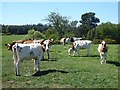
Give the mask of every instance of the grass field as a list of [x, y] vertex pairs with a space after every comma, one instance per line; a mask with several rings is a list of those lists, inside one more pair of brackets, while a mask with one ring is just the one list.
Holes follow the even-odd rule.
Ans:
[[[40, 66], [41, 71], [37, 73], [34, 72], [33, 67], [33, 61], [31, 60], [26, 60], [22, 62], [21, 61], [20, 73], [21, 71], [21, 76], [19, 77], [15, 76], [15, 72], [14, 67], [12, 56], [12, 52], [7, 50], [7, 48], [3, 45], [6, 43], [10, 42], [14, 40], [18, 40], [23, 38], [25, 36], [19, 35], [13, 35], [9, 36], [3, 36], [2, 39], [2, 85], [3, 88], [118, 88], [118, 68], [120, 67], [120, 63], [118, 61], [118, 46], [116, 43], [115, 45], [109, 44], [109, 51], [107, 57], [107, 63], [101, 65], [100, 62], [99, 54], [97, 51], [97, 46], [99, 45], [92, 45], [91, 50], [91, 56], [89, 57], [86, 56], [86, 50], [81, 50], [80, 53], [81, 54], [80, 57], [74, 56], [68, 56], [67, 51], [70, 46], [70, 45], [63, 46], [61, 45], [52, 45], [51, 50], [50, 56], [50, 60], [48, 60], [46, 59], [41, 61]], [[45, 58], [47, 58], [46, 53], [45, 54]]]

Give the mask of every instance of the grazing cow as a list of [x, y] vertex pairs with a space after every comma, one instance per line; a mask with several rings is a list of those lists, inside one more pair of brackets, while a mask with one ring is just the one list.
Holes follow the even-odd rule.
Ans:
[[60, 41], [61, 44], [65, 45], [65, 42], [66, 38], [61, 38]]
[[98, 51], [100, 55], [100, 61], [102, 65], [105, 61], [106, 63], [106, 56], [108, 49], [108, 47], [105, 41], [102, 41], [100, 45], [99, 43], [98, 50]]
[[[16, 43], [14, 43], [16, 44], [12, 46], [13, 55], [14, 63], [16, 67], [16, 76], [19, 76], [20, 74], [20, 62], [25, 59], [34, 59], [34, 70], [40, 71], [40, 60], [42, 59], [43, 53], [43, 49], [41, 44], [22, 44], [18, 43], [20, 44]], [[36, 66], [37, 64], [37, 68]]]
[[60, 40], [60, 44], [61, 43], [65, 46], [66, 43], [70, 43], [70, 40], [72, 39], [68, 38], [61, 38]]
[[83, 39], [81, 38], [73, 37], [71, 38], [63, 38], [60, 40], [60, 44], [61, 42], [64, 46], [66, 43], [69, 43], [79, 40]]
[[74, 56], [77, 51], [78, 55], [79, 57], [80, 55], [80, 49], [82, 48], [86, 48], [87, 50], [87, 55], [90, 56], [90, 49], [92, 42], [93, 41], [87, 40], [78, 40], [74, 42], [73, 43], [72, 48], [68, 49], [68, 55], [71, 55], [72, 52], [74, 52], [73, 54]]

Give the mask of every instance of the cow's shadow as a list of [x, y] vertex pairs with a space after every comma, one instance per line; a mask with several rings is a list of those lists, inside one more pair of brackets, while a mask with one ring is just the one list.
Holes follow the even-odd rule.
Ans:
[[58, 58], [54, 58], [46, 59], [47, 58], [40, 60], [42, 61], [57, 61]]
[[58, 72], [63, 73], [70, 73], [67, 71], [60, 70], [52, 69], [48, 69], [50, 70], [39, 71], [33, 74], [32, 76], [36, 77], [46, 75], [50, 73]]
[[106, 61], [107, 64], [112, 64], [118, 67], [120, 67], [120, 62], [114, 61]]
[[70, 56], [73, 57], [101, 57], [98, 55], [89, 55], [91, 56], [85, 55], [79, 55], [81, 56], [76, 55], [74, 56]]

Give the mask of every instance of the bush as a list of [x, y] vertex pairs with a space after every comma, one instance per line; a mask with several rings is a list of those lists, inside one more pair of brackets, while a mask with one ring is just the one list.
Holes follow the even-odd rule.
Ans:
[[45, 35], [38, 31], [36, 31], [33, 29], [31, 30], [29, 30], [27, 35], [24, 39], [24, 40], [33, 39], [44, 39], [45, 37]]
[[49, 28], [45, 33], [45, 38], [46, 36], [48, 40], [48, 38], [51, 39], [58, 40], [59, 36], [57, 32], [53, 29]]
[[116, 44], [117, 43], [116, 40], [115, 40], [108, 38], [103, 39], [109, 44]]
[[60, 40], [54, 40], [52, 44], [57, 44], [55, 45], [60, 44]]
[[95, 44], [99, 44], [102, 40], [98, 39], [93, 39], [93, 43]]
[[111, 38], [106, 38], [102, 40], [98, 39], [94, 39], [93, 42], [94, 44], [98, 44], [103, 41], [103, 40], [109, 44], [116, 44], [117, 43], [116, 40], [110, 39]]

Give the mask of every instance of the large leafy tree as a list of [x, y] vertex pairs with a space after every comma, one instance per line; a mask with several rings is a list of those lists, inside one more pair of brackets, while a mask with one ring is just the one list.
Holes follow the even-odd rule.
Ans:
[[61, 16], [59, 13], [51, 12], [50, 13], [46, 19], [44, 20], [48, 21], [51, 26], [58, 32], [59, 38], [63, 37], [65, 34], [65, 32], [67, 32], [69, 26], [68, 22], [69, 24], [68, 18], [64, 16]]
[[[90, 36], [90, 37], [88, 37], [88, 39], [90, 38], [91, 39], [92, 37], [94, 37], [94, 33], [95, 31], [94, 31], [97, 26], [97, 23], [99, 23], [100, 21], [99, 18], [95, 17], [95, 13], [93, 12], [86, 13], [81, 15], [81, 20], [80, 19], [81, 27], [83, 27], [84, 30], [83, 30], [84, 32], [83, 33], [84, 33], [84, 35]], [[92, 30], [91, 32], [90, 30]], [[89, 34], [90, 34], [90, 35]], [[92, 36], [91, 36], [92, 35]]]

